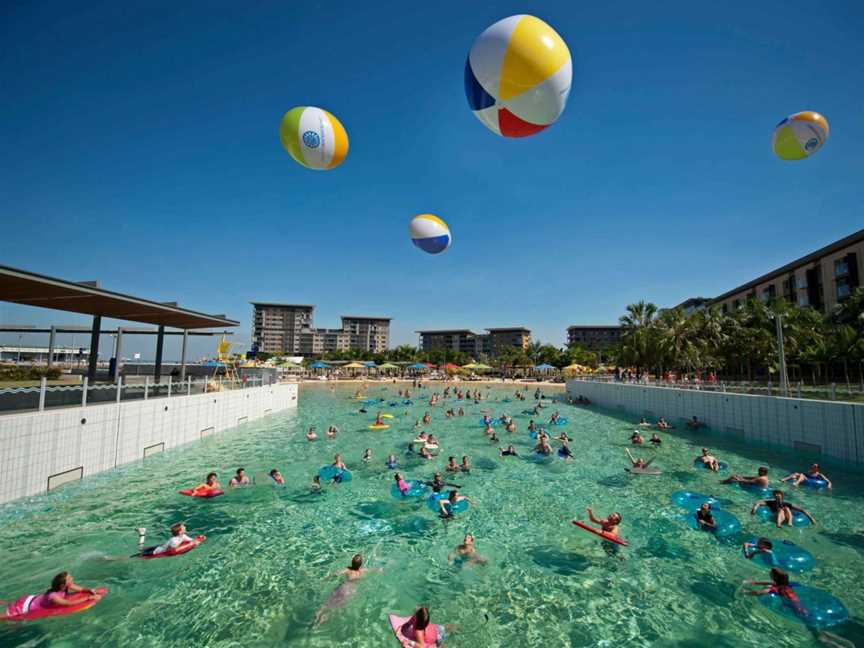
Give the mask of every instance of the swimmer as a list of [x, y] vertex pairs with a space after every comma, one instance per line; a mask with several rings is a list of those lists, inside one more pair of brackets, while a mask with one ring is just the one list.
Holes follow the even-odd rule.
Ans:
[[375, 417], [374, 425], [383, 425], [382, 416], [380, 411], [379, 410], [376, 414], [376, 419]]
[[744, 581], [744, 585], [764, 586], [768, 586], [763, 589], [747, 591], [746, 594], [753, 596], [761, 596], [774, 594], [780, 596], [784, 602], [792, 607], [796, 614], [801, 614], [806, 613], [800, 602], [798, 595], [790, 584], [789, 575], [785, 572], [775, 567], [770, 570], [771, 581], [754, 581], [750, 580]]
[[532, 419], [530, 420], [527, 428], [529, 432], [537, 431], [537, 427], [535, 421]]
[[419, 457], [423, 459], [429, 460], [433, 459], [433, 456], [425, 446], [422, 446], [418, 454]]
[[81, 593], [87, 594], [89, 600], [99, 601], [103, 596], [91, 589], [77, 585], [69, 572], [63, 571], [53, 577], [50, 588], [43, 593], [35, 596], [30, 602], [28, 611], [80, 605], [82, 601], [76, 598], [73, 602], [69, 600], [72, 594]]
[[696, 512], [695, 516], [698, 524], [701, 529], [714, 532], [717, 528], [716, 520], [711, 512], [711, 506], [709, 502], [704, 502]]
[[284, 479], [279, 470], [275, 468], [269, 472], [269, 477], [273, 480], [275, 484], [280, 485], [284, 485]]
[[313, 478], [312, 483], [310, 486], [310, 492], [314, 494], [322, 494], [322, 488], [320, 480], [320, 476], [316, 474]]
[[396, 482], [397, 488], [402, 495], [406, 497], [410, 490], [410, 486], [404, 479], [400, 472], [394, 473], [394, 479]]
[[397, 467], [398, 463], [394, 454], [390, 453], [388, 456], [387, 460], [385, 464], [388, 469], [394, 469]]
[[[599, 524], [602, 531], [618, 539], [620, 533], [619, 529], [622, 521], [622, 517], [620, 513], [614, 512], [605, 518], [597, 518], [594, 514], [591, 506], [586, 508], [590, 521], [595, 524]], [[573, 521], [575, 524], [576, 520]]]
[[411, 456], [415, 455], [415, 451], [414, 442], [410, 442], [412, 443], [409, 443], [405, 453], [406, 456]]
[[452, 511], [452, 507], [459, 502], [466, 501], [470, 504], [473, 504], [472, 500], [466, 496], [462, 495], [456, 489], [452, 489], [447, 498], [442, 498], [438, 500], [438, 504], [440, 511], [440, 516], [444, 519], [452, 519], [454, 516]]
[[430, 486], [435, 493], [439, 493], [444, 487], [461, 488], [461, 486], [454, 483], [444, 482], [439, 471], [433, 474], [433, 478], [431, 481], [423, 482], [425, 485]]
[[697, 460], [701, 461], [706, 468], [714, 472], [719, 472], [720, 468], [719, 461], [711, 454], [707, 448], [702, 448], [701, 453]]
[[[184, 523], [175, 523], [170, 528], [171, 538], [162, 545], [158, 545], [143, 549], [137, 556], [156, 556], [171, 551], [175, 551], [183, 544], [194, 542], [193, 538], [186, 535], [186, 528]], [[140, 541], [143, 545], [143, 533]]]
[[485, 433], [488, 437], [494, 434], [494, 430], [491, 424], [487, 424], [484, 430], [484, 435]]
[[637, 458], [632, 455], [629, 449], [625, 448], [625, 451], [631, 463], [632, 468], [637, 469], [643, 469], [648, 468], [653, 461], [654, 461], [654, 457], [647, 461], [643, 458]]
[[641, 427], [650, 427], [651, 425], [646, 419], [645, 417], [641, 417], [638, 425]]
[[337, 435], [338, 431], [338, 429], [334, 426], [330, 426], [327, 431], [326, 435], [328, 439], [335, 439]]
[[562, 431], [557, 438], [558, 441], [565, 442], [569, 442], [573, 440], [565, 433], [567, 432]]
[[464, 537], [463, 542], [455, 547], [448, 555], [448, 563], [452, 565], [454, 560], [460, 564], [474, 564], [485, 565], [489, 562], [480, 556], [476, 551], [474, 538], [472, 534], [468, 533]]
[[461, 417], [465, 415], [464, 408], [460, 406], [457, 412], [458, 416]]
[[373, 458], [372, 449], [368, 448], [364, 450], [362, 457], [362, 461], [366, 463], [371, 462]]
[[509, 445], [506, 450], [499, 447], [499, 456], [502, 457], [509, 456], [513, 456], [518, 457], [517, 451], [515, 449], [513, 445]]
[[492, 425], [492, 420], [489, 416], [488, 414], [484, 414], [483, 418], [482, 419], [482, 423], [486, 428], [490, 428]]
[[450, 472], [459, 472], [460, 468], [456, 461], [455, 456], [451, 456], [448, 458], [448, 462], [445, 467], [445, 471]]
[[785, 477], [780, 481], [785, 482], [792, 482], [792, 485], [796, 487], [808, 479], [820, 479], [825, 481], [827, 489], [832, 489], [833, 485], [830, 479], [822, 473], [818, 463], [813, 463], [806, 472], [795, 472]]
[[560, 413], [556, 410], [551, 416], [549, 422], [550, 425], [556, 425], [560, 417]]
[[634, 429], [634, 431], [630, 437], [630, 443], [636, 445], [640, 445], [644, 444], [644, 439], [638, 431]]
[[[698, 420], [698, 418], [694, 415], [691, 419], [687, 421], [687, 427], [694, 430], [699, 428], [704, 427], [704, 423]], [[662, 422], [662, 417], [661, 420]]]
[[489, 437], [490, 442], [495, 443], [499, 442], [499, 438], [498, 438], [496, 433], [493, 430]]
[[415, 422], [414, 426], [415, 430], [419, 428], [420, 428], [421, 424], [420, 419], [416, 419]]
[[662, 443], [662, 439], [655, 433], [654, 432], [649, 440], [649, 442], [656, 447], [656, 446], [660, 446]]
[[658, 421], [657, 426], [657, 428], [663, 430], [672, 429], [672, 426], [666, 421], [664, 417], [661, 416]]
[[427, 442], [428, 438], [428, 434], [424, 431], [422, 431], [415, 437], [414, 442], [416, 443], [420, 443], [424, 444]]
[[424, 425], [428, 425], [431, 421], [431, 416], [429, 412], [428, 411], [424, 413], [422, 420], [422, 421]]
[[344, 569], [338, 571], [335, 575], [345, 577], [344, 583], [340, 584], [322, 607], [316, 614], [315, 627], [324, 623], [329, 615], [333, 610], [344, 606], [347, 602], [356, 592], [356, 583], [367, 574], [373, 572], [383, 572], [381, 568], [373, 569], [363, 568], [363, 555], [358, 553], [352, 557], [351, 565]]
[[506, 425], [505, 428], [508, 433], [515, 433], [517, 430], [516, 422], [511, 419], [510, 420]]
[[431, 433], [426, 440], [426, 448], [430, 450], [437, 450], [439, 446], [439, 443], [436, 437]]
[[469, 456], [465, 455], [462, 458], [460, 468], [462, 472], [466, 473], [470, 473], [471, 468]]
[[317, 440], [317, 434], [315, 430], [315, 426], [311, 427], [310, 427], [305, 436], [306, 436], [307, 440], [312, 441]]
[[215, 489], [223, 489], [217, 479], [217, 475], [214, 471], [206, 475], [205, 483], [197, 485], [193, 490], [193, 493], [197, 494], [203, 492], [208, 492]]
[[763, 466], [758, 468], [757, 472], [758, 472], [757, 476], [745, 476], [733, 475], [719, 483], [726, 484], [737, 483], [743, 485], [750, 485], [762, 488], [767, 488], [769, 485], [768, 468]]
[[568, 461], [573, 459], [574, 455], [570, 449], [567, 441], [563, 441], [561, 447], [558, 451], [558, 455]]
[[246, 486], [251, 483], [249, 478], [246, 474], [244, 468], [238, 468], [235, 475], [229, 482], [229, 487], [237, 487]]
[[742, 548], [744, 557], [748, 559], [752, 559], [756, 556], [762, 554], [773, 554], [773, 543], [768, 539], [760, 536], [755, 543], [749, 542], [743, 543]]
[[815, 525], [817, 521], [809, 512], [802, 508], [785, 501], [785, 497], [782, 491], [778, 490], [773, 490], [773, 499], [766, 499], [757, 501], [751, 509], [751, 515], [756, 513], [759, 508], [766, 507], [776, 516], [776, 527], [780, 528], [785, 524], [792, 528], [794, 519], [793, 512], [797, 511], [803, 514]]

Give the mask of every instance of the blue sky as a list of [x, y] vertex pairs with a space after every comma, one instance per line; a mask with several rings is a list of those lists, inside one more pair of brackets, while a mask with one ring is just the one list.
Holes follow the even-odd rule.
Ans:
[[[318, 304], [316, 325], [334, 327], [343, 312], [393, 316], [393, 341], [415, 343], [417, 328], [527, 325], [540, 340], [563, 344], [567, 324], [615, 322], [627, 303], [644, 298], [669, 306], [693, 295], [715, 295], [861, 227], [864, 84], [864, 4], [853, 2], [760, 2], [700, 3], [332, 2], [154, 3], [5, 3], [0, 10], [0, 78], [5, 79], [0, 112], [0, 215], [3, 225], [1, 263], [75, 280], [98, 279], [107, 288], [228, 315], [244, 323], [236, 339], [247, 341], [252, 299]], [[574, 61], [574, 81], [567, 109], [557, 124], [533, 138], [510, 140], [493, 135], [471, 114], [463, 93], [463, 64], [474, 37], [499, 18], [528, 11], [552, 24], [568, 44]], [[295, 105], [317, 105], [337, 114], [349, 133], [351, 148], [345, 164], [330, 172], [313, 172], [296, 165], [279, 144], [278, 127], [282, 114]], [[770, 153], [770, 131], [784, 116], [803, 109], [817, 109], [831, 121], [831, 137], [816, 157], [797, 163], [781, 162]], [[406, 231], [411, 217], [427, 211], [446, 219], [455, 239], [448, 253], [433, 258], [412, 247]], [[74, 323], [76, 316], [1, 304], [0, 322]]]

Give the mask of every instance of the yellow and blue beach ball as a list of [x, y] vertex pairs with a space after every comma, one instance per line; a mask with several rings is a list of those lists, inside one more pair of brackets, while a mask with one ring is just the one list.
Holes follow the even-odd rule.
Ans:
[[507, 137], [524, 137], [536, 134], [555, 122], [564, 111], [572, 81], [572, 62], [568, 47], [556, 31], [541, 19], [528, 15], [515, 15], [496, 22], [479, 35], [470, 50], [465, 69], [465, 90], [469, 105], [479, 120], [494, 133]]
[[347, 155], [349, 145], [347, 133], [339, 120], [332, 114], [320, 108], [308, 106], [293, 107], [283, 116], [280, 126], [280, 139], [283, 146], [295, 161], [308, 168], [316, 170], [330, 170], [341, 164]]
[[794, 114], [781, 121], [774, 129], [772, 140], [772, 148], [777, 156], [785, 160], [798, 160], [806, 158], [818, 151], [827, 139], [829, 132], [829, 125], [825, 117], [815, 111], [803, 111]]
[[450, 246], [452, 239], [448, 225], [441, 219], [431, 214], [420, 214], [412, 219], [410, 226], [410, 235], [415, 246], [430, 254], [439, 254], [443, 252]]

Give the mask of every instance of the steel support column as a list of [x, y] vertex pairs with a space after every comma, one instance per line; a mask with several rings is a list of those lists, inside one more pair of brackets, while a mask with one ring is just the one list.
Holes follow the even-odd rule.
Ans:
[[87, 376], [90, 383], [95, 382], [97, 369], [99, 343], [101, 327], [101, 316], [97, 315], [93, 317], [88, 364], [88, 371]]
[[161, 380], [161, 375], [164, 341], [164, 325], [159, 325], [157, 335], [156, 353], [154, 374], [155, 382], [159, 383]]

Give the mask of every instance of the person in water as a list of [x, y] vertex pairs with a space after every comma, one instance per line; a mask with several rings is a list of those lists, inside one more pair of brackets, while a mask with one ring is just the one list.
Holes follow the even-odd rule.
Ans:
[[470, 473], [471, 469], [470, 460], [467, 455], [463, 455], [461, 461], [460, 468], [461, 472]]
[[383, 425], [382, 415], [380, 411], [379, 410], [376, 414], [376, 419], [375, 417], [374, 425]]
[[326, 435], [328, 439], [335, 439], [337, 435], [338, 431], [337, 427], [332, 425], [328, 427], [326, 434]]
[[439, 472], [435, 472], [433, 476], [433, 480], [424, 482], [423, 483], [432, 488], [433, 492], [438, 493], [446, 487], [461, 488], [461, 486], [454, 483], [444, 482]]
[[95, 590], [77, 585], [69, 572], [63, 571], [54, 576], [49, 589], [42, 594], [36, 595], [26, 606], [28, 610], [22, 610], [22, 613], [31, 612], [41, 609], [45, 609], [74, 606], [82, 603], [81, 599], [70, 600], [71, 595], [79, 593], [87, 594], [89, 600], [99, 601], [102, 597]]
[[423, 418], [422, 417], [422, 422], [424, 425], [428, 425], [431, 421], [431, 416], [429, 412], [425, 412]]
[[714, 472], [719, 472], [720, 468], [720, 462], [711, 454], [707, 448], [702, 448], [701, 453], [697, 460], [702, 462], [705, 468]]
[[702, 422], [694, 415], [687, 423], [687, 427], [694, 430], [699, 428], [704, 427], [704, 423]]
[[[186, 534], [186, 526], [182, 523], [175, 523], [170, 528], [171, 538], [163, 544], [150, 547], [141, 550], [139, 556], [154, 556], [177, 550], [183, 544], [194, 542], [192, 538]], [[143, 534], [141, 541], [143, 544]]]
[[803, 614], [807, 612], [803, 607], [796, 592], [790, 583], [789, 575], [785, 572], [775, 567], [770, 570], [771, 581], [755, 581], [749, 580], [743, 582], [747, 585], [763, 587], [761, 589], [749, 591], [745, 594], [753, 596], [777, 595], [781, 597], [784, 603], [792, 608], [796, 614]]
[[461, 406], [460, 406], [457, 411], [457, 415], [462, 418], [465, 414], [464, 408]]
[[418, 607], [413, 616], [404, 624], [400, 627], [397, 635], [404, 648], [433, 648], [442, 644], [444, 640], [444, 632], [442, 628], [432, 623], [427, 607]]
[[656, 446], [660, 446], [662, 443], [662, 439], [655, 433], [654, 432], [649, 440], [649, 441], [652, 445]]
[[650, 427], [651, 425], [647, 420], [645, 417], [641, 417], [638, 425], [641, 427]]
[[313, 478], [312, 483], [310, 487], [310, 492], [314, 494], [320, 494], [323, 492], [321, 483], [320, 476], [316, 474]]
[[463, 542], [455, 547], [448, 555], [448, 563], [452, 565], [456, 561], [459, 565], [466, 564], [474, 564], [485, 565], [489, 562], [480, 556], [476, 550], [474, 536], [468, 532], [464, 537]]
[[551, 455], [552, 449], [548, 442], [547, 438], [543, 436], [538, 438], [538, 442], [535, 446], [534, 451], [535, 453], [543, 455]]
[[[590, 521], [595, 524], [599, 524], [601, 530], [610, 536], [617, 538], [619, 538], [620, 532], [620, 525], [622, 521], [622, 517], [620, 513], [614, 512], [605, 518], [599, 518], [594, 515], [592, 507], [588, 506], [586, 510]], [[573, 521], [575, 524], [576, 520]]]
[[397, 459], [393, 453], [390, 453], [385, 464], [388, 469], [395, 469], [398, 465]]
[[445, 467], [445, 471], [450, 472], [459, 472], [460, 468], [456, 461], [455, 456], [451, 456], [448, 458], [448, 462]]
[[238, 468], [235, 475], [229, 482], [229, 487], [237, 487], [246, 486], [250, 484], [251, 482], [249, 478], [246, 474], [244, 468]]
[[322, 607], [316, 614], [315, 627], [325, 622], [330, 613], [334, 610], [344, 606], [347, 602], [356, 592], [356, 583], [369, 573], [384, 571], [380, 568], [367, 568], [363, 567], [364, 560], [362, 554], [358, 553], [353, 556], [349, 566], [336, 572], [334, 575], [344, 577], [344, 581], [340, 584]]
[[768, 468], [763, 466], [757, 469], [757, 476], [747, 476], [733, 475], [726, 479], [721, 481], [720, 483], [725, 484], [737, 483], [743, 486], [752, 486], [762, 488], [767, 488], [769, 485]]
[[214, 471], [207, 474], [204, 483], [198, 485], [192, 490], [196, 494], [206, 493], [214, 490], [221, 490], [222, 488], [217, 479], [217, 475]]
[[517, 452], [512, 444], [505, 449], [499, 447], [499, 456], [503, 457], [507, 456], [511, 456], [518, 457]]
[[643, 458], [639, 457], [639, 458], [633, 456], [629, 449], [625, 447], [625, 451], [631, 463], [631, 467], [634, 469], [644, 469], [648, 468], [655, 458], [653, 457], [647, 461]]
[[497, 433], [493, 430], [491, 434], [489, 436], [489, 440], [490, 442], [495, 443], [499, 442], [499, 438], [497, 437]]
[[453, 508], [456, 504], [462, 501], [466, 501], [470, 504], [473, 503], [471, 499], [466, 496], [462, 495], [456, 489], [452, 489], [446, 498], [441, 497], [438, 501], [438, 505], [440, 510], [440, 516], [445, 519], [451, 519], [454, 517]]
[[419, 458], [427, 460], [430, 460], [434, 458], [430, 452], [425, 445], [420, 448], [418, 455]]
[[717, 529], [717, 523], [711, 511], [711, 506], [709, 502], [704, 502], [696, 512], [695, 517], [700, 529], [713, 532]]
[[527, 428], [529, 432], [533, 432], [537, 430], [536, 422], [532, 419], [530, 420]]
[[760, 536], [755, 543], [751, 542], [744, 542], [742, 548], [744, 557], [748, 559], [753, 559], [755, 556], [763, 554], [769, 554], [773, 555], [773, 543], [768, 539]]
[[568, 461], [573, 459], [574, 455], [570, 449], [567, 441], [562, 441], [562, 444], [558, 451], [558, 455], [564, 459]]
[[640, 445], [644, 444], [644, 439], [640, 433], [636, 430], [634, 430], [630, 437], [631, 444]]
[[781, 528], [785, 524], [792, 527], [794, 522], [794, 512], [799, 512], [806, 516], [812, 524], [816, 524], [815, 518], [806, 510], [800, 507], [785, 501], [784, 493], [780, 490], [773, 490], [773, 499], [766, 499], [757, 501], [751, 509], [751, 514], [755, 514], [758, 509], [762, 507], [767, 507], [775, 517], [777, 528]]
[[403, 497], [407, 496], [412, 486], [406, 481], [399, 471], [394, 474], [394, 479], [396, 483], [397, 488]]
[[367, 463], [371, 461], [372, 461], [373, 457], [372, 450], [368, 448], [364, 450], [362, 457], [362, 461]]
[[658, 421], [657, 426], [658, 429], [665, 430], [672, 429], [672, 426], [666, 421], [664, 417], [660, 417]]
[[827, 489], [832, 489], [833, 485], [829, 478], [821, 472], [821, 469], [818, 463], [813, 463], [806, 472], [794, 472], [780, 480], [783, 482], [792, 482], [792, 486], [798, 486], [809, 479], [820, 480], [825, 480]]
[[284, 479], [279, 470], [275, 468], [269, 472], [270, 478], [278, 485], [284, 485]]
[[317, 440], [317, 434], [315, 430], [315, 426], [311, 427], [310, 427], [306, 434], [306, 436], [307, 440], [312, 441]]

